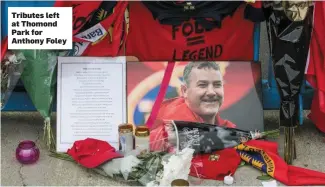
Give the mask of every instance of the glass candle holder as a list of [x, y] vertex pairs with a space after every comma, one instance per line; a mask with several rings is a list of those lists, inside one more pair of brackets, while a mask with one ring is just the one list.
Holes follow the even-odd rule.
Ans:
[[16, 149], [16, 158], [20, 163], [25, 164], [32, 164], [36, 162], [39, 158], [40, 152], [38, 148], [35, 143], [35, 142], [28, 140], [20, 142]]

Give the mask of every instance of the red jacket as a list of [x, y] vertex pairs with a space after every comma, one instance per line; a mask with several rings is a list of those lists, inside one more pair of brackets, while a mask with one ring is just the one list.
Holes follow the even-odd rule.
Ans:
[[[161, 105], [158, 115], [157, 119], [160, 120], [169, 120], [188, 121], [204, 123], [203, 119], [199, 116], [190, 110], [185, 102], [185, 99], [182, 97], [176, 97], [178, 98], [169, 99], [164, 101]], [[220, 126], [224, 126], [232, 128], [236, 128], [236, 125], [231, 122], [227, 120], [223, 119], [217, 113], [216, 117], [215, 124]]]
[[[168, 146], [167, 135], [164, 129], [164, 124], [163, 120], [169, 120], [188, 121], [204, 123], [203, 119], [190, 110], [185, 102], [184, 98], [180, 97], [175, 98], [166, 100], [161, 104], [159, 112], [157, 117], [155, 121], [155, 125], [151, 128], [150, 135], [150, 147], [151, 151], [158, 151], [165, 150]], [[223, 119], [217, 114], [215, 122], [216, 125], [229, 127], [232, 128], [236, 128], [236, 125], [231, 122], [227, 120]]]

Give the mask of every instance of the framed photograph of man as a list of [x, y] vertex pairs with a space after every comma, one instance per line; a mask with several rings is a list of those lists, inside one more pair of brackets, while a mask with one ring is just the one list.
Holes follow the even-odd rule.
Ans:
[[[173, 70], [163, 102], [160, 104], [157, 119], [170, 120], [190, 121], [204, 123], [219, 125], [229, 127], [233, 127], [244, 130], [264, 130], [263, 112], [261, 92], [261, 68], [259, 63], [236, 61], [225, 61], [220, 62], [212, 61], [201, 61], [199, 62], [176, 62]], [[150, 114], [159, 92], [166, 67], [168, 62], [128, 62], [127, 64], [128, 122], [137, 125], [141, 125], [145, 124]]]

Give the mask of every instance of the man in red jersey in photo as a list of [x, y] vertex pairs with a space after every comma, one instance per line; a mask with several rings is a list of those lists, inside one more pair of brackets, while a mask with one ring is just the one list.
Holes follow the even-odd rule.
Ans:
[[218, 64], [214, 62], [202, 61], [204, 62], [190, 62], [185, 66], [183, 74], [184, 83], [181, 88], [182, 92], [182, 96], [166, 100], [162, 103], [159, 112], [157, 119], [168, 120], [188, 121], [212, 124], [233, 128], [237, 126], [229, 121], [221, 118], [219, 114], [220, 109], [224, 100], [224, 95], [223, 78]]

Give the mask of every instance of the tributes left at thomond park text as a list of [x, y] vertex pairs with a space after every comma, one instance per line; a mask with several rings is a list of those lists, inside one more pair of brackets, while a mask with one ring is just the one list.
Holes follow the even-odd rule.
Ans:
[[[8, 7], [8, 34], [9, 48], [18, 49], [71, 49], [72, 47], [72, 11], [71, 7], [24, 7], [23, 9], [15, 7]], [[70, 22], [65, 20], [71, 20]]]

